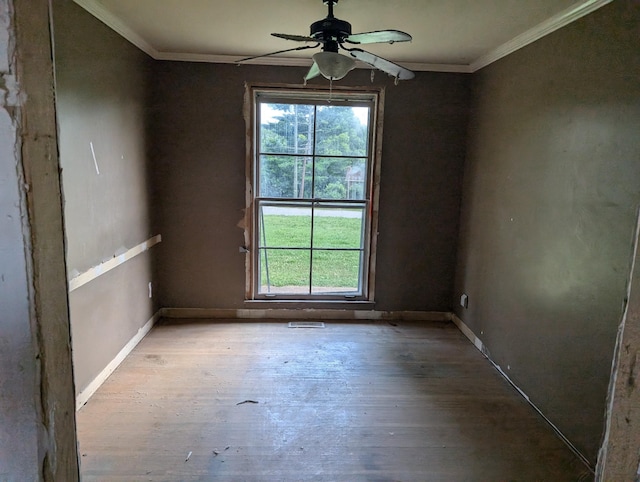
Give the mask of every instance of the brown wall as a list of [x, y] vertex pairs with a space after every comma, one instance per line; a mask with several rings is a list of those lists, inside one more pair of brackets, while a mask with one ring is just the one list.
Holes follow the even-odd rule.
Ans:
[[[67, 240], [67, 267], [71, 277], [118, 255], [153, 236], [150, 219], [152, 210], [149, 201], [146, 131], [147, 75], [152, 61], [143, 53], [70, 0], [55, 0], [54, 17], [57, 101]], [[158, 305], [148, 298], [148, 284], [152, 279], [152, 251], [144, 253], [70, 293], [70, 305], [76, 385], [78, 393], [104, 368], [151, 317]], [[93, 143], [98, 169], [95, 164], [89, 143]]]
[[[245, 256], [237, 251], [243, 243], [243, 230], [237, 226], [245, 206], [245, 123], [243, 113], [244, 82], [277, 83], [299, 83], [307, 69], [297, 68], [159, 62], [154, 65], [154, 94], [152, 107], [154, 184], [163, 242], [159, 249], [159, 277], [162, 305], [168, 307], [211, 308], [244, 308]], [[380, 310], [425, 310], [448, 311], [451, 307], [460, 194], [468, 108], [470, 76], [457, 74], [419, 73], [417, 79], [394, 86], [393, 81], [379, 73], [374, 84], [386, 86], [375, 309]], [[370, 85], [369, 70], [355, 70], [339, 85]]]
[[639, 8], [626, 1], [615, 2], [474, 74], [474, 92], [468, 155], [465, 170], [456, 294], [469, 294], [469, 309], [456, 308], [457, 313], [487, 346], [491, 356], [544, 413], [593, 462], [602, 434], [604, 409], [616, 332], [621, 316], [630, 261], [633, 227], [640, 196], [640, 64], [638, 33]]

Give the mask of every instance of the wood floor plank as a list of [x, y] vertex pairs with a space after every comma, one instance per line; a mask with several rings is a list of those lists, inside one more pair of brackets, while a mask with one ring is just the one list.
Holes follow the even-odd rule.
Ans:
[[180, 481], [185, 480], [290, 481], [307, 480], [326, 481], [561, 481], [592, 480], [592, 474], [451, 323], [387, 322], [325, 322], [325, 328], [288, 328], [287, 322], [194, 321], [158, 324], [77, 414], [83, 481]]

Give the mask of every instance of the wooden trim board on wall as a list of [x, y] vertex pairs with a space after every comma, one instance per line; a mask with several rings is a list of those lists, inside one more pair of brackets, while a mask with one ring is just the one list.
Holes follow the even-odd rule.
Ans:
[[136, 256], [148, 250], [155, 245], [161, 242], [161, 235], [158, 234], [126, 251], [125, 253], [115, 256], [111, 259], [91, 268], [83, 273], [75, 276], [69, 280], [69, 293], [77, 289], [113, 269], [117, 267]]

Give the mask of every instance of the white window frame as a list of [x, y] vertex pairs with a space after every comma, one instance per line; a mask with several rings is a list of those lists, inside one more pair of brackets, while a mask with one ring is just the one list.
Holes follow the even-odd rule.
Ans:
[[[245, 108], [248, 128], [247, 135], [247, 208], [245, 216], [245, 244], [247, 249], [246, 278], [246, 300], [297, 301], [308, 302], [319, 301], [360, 301], [373, 302], [375, 290], [375, 274], [379, 195], [383, 105], [384, 101], [384, 90], [380, 88], [337, 88], [327, 89], [292, 86], [269, 86], [247, 85]], [[365, 199], [360, 202], [365, 205], [365, 213], [361, 263], [362, 269], [358, 293], [306, 293], [302, 294], [286, 293], [260, 293], [260, 270], [259, 237], [261, 229], [259, 225], [259, 202], [285, 204], [291, 200], [263, 198], [257, 197], [259, 178], [259, 142], [260, 137], [259, 102], [280, 103], [320, 103], [329, 101], [335, 105], [364, 102], [370, 106], [366, 193]], [[315, 199], [304, 199], [315, 206], [321, 203]], [[309, 252], [314, 252], [312, 245]]]

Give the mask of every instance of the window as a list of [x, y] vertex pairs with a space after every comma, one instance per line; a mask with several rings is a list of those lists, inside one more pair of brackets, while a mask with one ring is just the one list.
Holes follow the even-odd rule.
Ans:
[[376, 140], [375, 122], [379, 103], [379, 92], [362, 92], [253, 89], [252, 194], [252, 244], [249, 274], [251, 281], [250, 297], [254, 299], [302, 299], [372, 300], [373, 291], [372, 265], [375, 259], [371, 233], [377, 224], [374, 187]]

